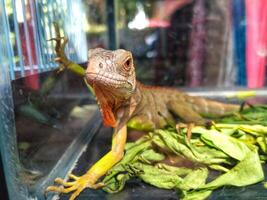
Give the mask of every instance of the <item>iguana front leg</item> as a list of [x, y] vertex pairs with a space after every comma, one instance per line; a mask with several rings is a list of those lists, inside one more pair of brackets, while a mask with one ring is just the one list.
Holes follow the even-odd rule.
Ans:
[[53, 192], [68, 193], [73, 191], [75, 192], [71, 195], [70, 200], [74, 200], [85, 188], [89, 188], [96, 189], [104, 185], [102, 184], [104, 183], [97, 183], [98, 179], [107, 173], [107, 171], [113, 167], [116, 163], [122, 159], [124, 152], [125, 142], [126, 144], [127, 130], [126, 125], [123, 125], [119, 130], [115, 130], [112, 141], [112, 146], [111, 150], [97, 162], [83, 175], [79, 177], [76, 176], [71, 174], [70, 177], [71, 178], [75, 180], [71, 182], [64, 182], [61, 178], [57, 178], [56, 177], [55, 182], [63, 185], [64, 187], [53, 186], [49, 186], [46, 190], [46, 192]]
[[57, 56], [54, 60], [60, 64], [60, 71], [65, 70], [63, 69], [68, 69], [76, 74], [81, 76], [85, 76], [85, 69], [81, 66], [76, 63], [75, 63], [68, 59], [65, 53], [65, 47], [68, 42], [68, 38], [66, 37], [62, 37], [60, 34], [60, 32], [59, 27], [57, 23], [54, 23], [54, 25], [56, 36], [55, 38], [52, 38], [48, 41], [55, 41], [56, 43], [55, 49], [56, 53], [56, 57]]
[[60, 33], [59, 27], [57, 23], [54, 23], [54, 25], [56, 36], [55, 38], [52, 38], [48, 41], [55, 41], [56, 43], [55, 49], [56, 55], [55, 61], [59, 63], [60, 65], [60, 67], [59, 72], [64, 70], [67, 69], [78, 75], [83, 77], [86, 85], [90, 92], [94, 95], [94, 92], [92, 88], [87, 82], [85, 79], [85, 72], [86, 70], [80, 65], [76, 63], [75, 63], [68, 59], [65, 53], [65, 47], [68, 42], [68, 38], [66, 37], [62, 37]]

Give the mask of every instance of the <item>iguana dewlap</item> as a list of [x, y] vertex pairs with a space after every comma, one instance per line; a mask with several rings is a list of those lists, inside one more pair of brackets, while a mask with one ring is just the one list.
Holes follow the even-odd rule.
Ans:
[[140, 130], [151, 130], [157, 128], [162, 128], [167, 125], [167, 123], [174, 121], [174, 114], [180, 118], [185, 122], [193, 122], [197, 124], [203, 124], [205, 121], [201, 115], [208, 115], [218, 116], [223, 115], [229, 112], [238, 110], [240, 106], [231, 104], [225, 104], [199, 97], [193, 97], [186, 94], [175, 89], [159, 87], [146, 86], [136, 81], [135, 70], [134, 64], [131, 52], [121, 49], [113, 51], [98, 48], [89, 51], [89, 61], [86, 73], [86, 78], [88, 82], [94, 89], [103, 116], [103, 120], [106, 125], [114, 127], [119, 123], [128, 123], [128, 127], [134, 128]]

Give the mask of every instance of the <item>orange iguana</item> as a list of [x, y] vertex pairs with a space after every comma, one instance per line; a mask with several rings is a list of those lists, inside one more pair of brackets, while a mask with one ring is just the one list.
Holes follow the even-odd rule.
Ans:
[[239, 105], [225, 104], [199, 97], [193, 97], [174, 89], [157, 87], [146, 86], [136, 81], [134, 62], [132, 56], [131, 52], [121, 49], [113, 51], [105, 50], [101, 48], [94, 49], [89, 51], [89, 62], [86, 71], [80, 66], [68, 60], [64, 53], [64, 47], [67, 41], [67, 40], [59, 37], [54, 39], [56, 41], [56, 51], [58, 56], [57, 61], [66, 68], [86, 77], [86, 81], [92, 88], [96, 96], [103, 118], [104, 124], [108, 126], [114, 127], [114, 132], [111, 150], [95, 164], [83, 175], [79, 177], [72, 175], [69, 177], [75, 180], [71, 182], [65, 182], [60, 178], [56, 178], [55, 182], [63, 185], [65, 187], [49, 186], [46, 191], [55, 191], [63, 193], [74, 192], [69, 199], [71, 200], [75, 199], [81, 191], [88, 187], [96, 189], [104, 185], [98, 182], [99, 178], [106, 174], [123, 156], [127, 133], [127, 126], [135, 129], [148, 131], [158, 128], [164, 128], [170, 121], [174, 121], [174, 115], [178, 116], [185, 122], [193, 122], [199, 124], [204, 124], [205, 120], [201, 115], [206, 113], [219, 116], [239, 109]]

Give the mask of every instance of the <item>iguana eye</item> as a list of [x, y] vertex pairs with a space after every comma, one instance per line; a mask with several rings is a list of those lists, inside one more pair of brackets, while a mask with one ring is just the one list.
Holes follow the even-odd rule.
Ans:
[[130, 71], [131, 67], [131, 58], [128, 58], [125, 62], [123, 66], [126, 71]]

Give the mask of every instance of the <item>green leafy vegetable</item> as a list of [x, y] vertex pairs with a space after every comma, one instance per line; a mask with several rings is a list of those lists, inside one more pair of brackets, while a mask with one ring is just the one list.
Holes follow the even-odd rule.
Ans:
[[[214, 125], [209, 129], [199, 126], [191, 128], [192, 136], [190, 140], [186, 136], [188, 128], [181, 128], [178, 132], [172, 128], [164, 130], [157, 130], [133, 143], [128, 143], [126, 147], [126, 152], [124, 158], [115, 166], [110, 171], [107, 176], [103, 180], [105, 184], [104, 190], [110, 193], [118, 192], [122, 190], [129, 178], [136, 177], [151, 185], [161, 188], [178, 190], [182, 194], [181, 198], [184, 200], [200, 200], [205, 199], [211, 194], [213, 190], [227, 185], [234, 186], [245, 186], [262, 181], [264, 178], [261, 162], [267, 160], [267, 146], [266, 142], [267, 124], [262, 118], [267, 116], [267, 107], [256, 107], [257, 112], [251, 108], [238, 115], [228, 116], [222, 119], [220, 123]], [[174, 166], [164, 163], [169, 155], [175, 155], [179, 158], [187, 160], [194, 163], [191, 167], [185, 166]], [[252, 121], [261, 122], [256, 125], [247, 125]], [[211, 170], [217, 171], [215, 178]], [[249, 123], [242, 124], [245, 118]]]

